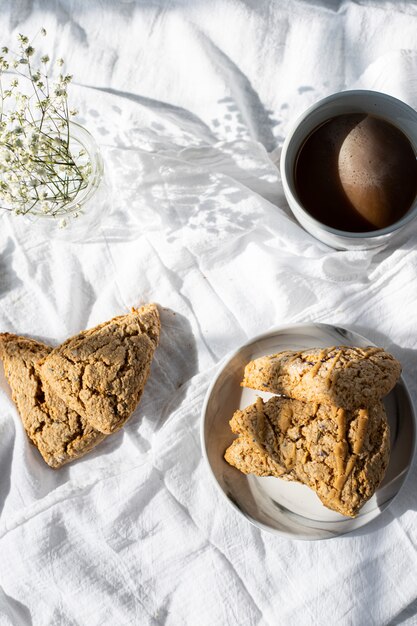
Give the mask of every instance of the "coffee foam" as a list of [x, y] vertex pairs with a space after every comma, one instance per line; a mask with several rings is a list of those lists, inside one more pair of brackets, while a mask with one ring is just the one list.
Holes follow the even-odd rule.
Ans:
[[331, 118], [316, 128], [306, 140], [299, 152], [296, 164], [296, 185], [299, 196], [306, 209], [321, 222], [347, 232], [379, 229], [398, 221], [412, 205], [417, 191], [417, 164], [412, 145], [402, 132], [386, 120], [362, 113], [352, 113]]

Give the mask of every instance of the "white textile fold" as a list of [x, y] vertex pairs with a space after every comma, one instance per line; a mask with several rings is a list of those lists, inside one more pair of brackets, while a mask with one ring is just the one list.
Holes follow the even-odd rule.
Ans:
[[49, 239], [36, 227], [3, 217], [0, 235], [0, 330], [27, 334], [56, 345], [68, 336], [147, 301], [159, 302], [163, 332], [143, 399], [127, 426], [83, 459], [55, 472], [47, 467], [26, 438], [2, 372], [0, 376], [0, 624], [9, 626], [134, 624], [201, 625], [313, 625], [327, 623], [359, 626], [416, 623], [417, 579], [416, 469], [390, 509], [368, 526], [348, 536], [315, 543], [291, 541], [257, 530], [238, 515], [218, 492], [203, 461], [199, 441], [200, 414], [205, 393], [220, 361], [247, 339], [274, 326], [302, 322], [326, 322], [352, 328], [400, 358], [414, 402], [416, 398], [417, 227], [410, 227], [401, 245], [383, 250], [336, 252], [304, 232], [291, 215], [284, 198], [277, 165], [284, 136], [294, 118], [317, 99], [337, 90], [356, 87], [383, 90], [417, 107], [417, 6], [416, 2], [336, 1], [239, 2], [235, 0], [150, 2], [25, 2], [3, 2], [0, 41], [10, 46], [17, 31], [32, 34], [43, 24], [52, 37], [54, 55], [64, 56], [78, 84], [69, 92], [80, 119], [98, 140], [105, 161], [106, 188], [93, 207], [101, 218], [83, 240]]

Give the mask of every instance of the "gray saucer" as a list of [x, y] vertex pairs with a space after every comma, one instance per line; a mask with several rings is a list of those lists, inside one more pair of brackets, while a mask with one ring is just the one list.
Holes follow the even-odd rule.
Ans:
[[314, 492], [304, 485], [285, 481], [274, 477], [247, 476], [227, 464], [223, 458], [225, 450], [232, 442], [234, 437], [228, 423], [235, 410], [244, 408], [255, 401], [257, 395], [267, 399], [272, 395], [240, 387], [244, 368], [247, 362], [260, 356], [290, 349], [300, 349], [338, 345], [368, 346], [373, 344], [361, 335], [345, 329], [324, 324], [301, 324], [279, 328], [257, 337], [237, 350], [222, 366], [207, 392], [202, 412], [201, 438], [203, 454], [219, 488], [229, 502], [253, 524], [264, 530], [295, 539], [313, 540], [329, 538], [347, 533], [363, 526], [381, 514], [389, 505], [404, 483], [413, 458], [416, 435], [416, 421], [410, 397], [404, 381], [400, 379], [395, 388], [384, 400], [391, 432], [391, 453], [389, 465], [384, 479], [378, 490], [362, 509], [356, 518], [347, 518], [324, 507]]

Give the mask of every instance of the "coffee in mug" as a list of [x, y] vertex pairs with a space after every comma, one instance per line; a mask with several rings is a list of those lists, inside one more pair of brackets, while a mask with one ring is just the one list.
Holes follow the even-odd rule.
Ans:
[[351, 232], [368, 232], [387, 227], [401, 219], [411, 207], [417, 195], [417, 161], [412, 145], [404, 133], [391, 123], [381, 117], [365, 113], [346, 113], [329, 118], [312, 130], [300, 147], [294, 164], [294, 181], [296, 193], [305, 210], [321, 223], [339, 230]]

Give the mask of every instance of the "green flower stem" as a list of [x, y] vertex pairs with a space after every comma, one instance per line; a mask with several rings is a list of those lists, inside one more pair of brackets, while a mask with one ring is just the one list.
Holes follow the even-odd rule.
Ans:
[[[72, 76], [60, 73], [58, 79], [51, 85], [47, 71], [48, 55], [41, 56], [42, 69], [36, 69], [33, 64], [34, 47], [27, 37], [19, 35], [19, 54], [12, 52], [13, 62], [7, 60], [8, 48], [3, 49], [4, 56], [0, 58], [0, 199], [6, 202], [5, 210], [13, 210], [19, 214], [42, 213], [48, 215], [63, 215], [67, 203], [74, 202], [81, 190], [87, 188], [92, 165], [85, 151], [71, 149], [70, 116], [67, 99], [67, 88]], [[18, 79], [10, 80], [10, 86], [4, 91], [1, 77], [5, 72], [19, 76], [30, 82], [32, 89], [30, 94], [20, 93]], [[64, 61], [58, 60], [61, 67]], [[42, 35], [47, 33], [42, 29]], [[12, 73], [9, 68], [16, 70]]]

